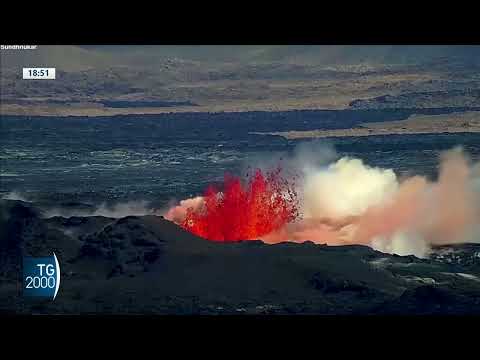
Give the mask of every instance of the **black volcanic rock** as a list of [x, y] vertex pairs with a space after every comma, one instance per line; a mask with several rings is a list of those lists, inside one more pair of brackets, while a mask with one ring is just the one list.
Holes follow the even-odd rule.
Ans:
[[473, 294], [461, 289], [456, 289], [449, 286], [445, 286], [423, 285], [412, 289], [407, 289], [398, 299], [384, 304], [377, 309], [374, 313], [383, 314], [393, 314], [404, 315], [408, 314], [429, 315], [467, 315], [480, 314], [480, 301], [477, 296], [472, 296]]
[[431, 257], [434, 260], [447, 263], [454, 265], [460, 265], [466, 267], [472, 267], [480, 269], [480, 243], [470, 243], [466, 244], [459, 244], [439, 246], [435, 247], [434, 252]]
[[54, 251], [59, 259], [66, 261], [78, 252], [79, 244], [78, 242], [70, 238], [61, 231], [48, 227], [45, 221], [40, 217], [41, 212], [31, 204], [26, 202], [10, 200], [0, 200], [0, 271], [7, 278], [18, 278], [21, 272], [21, 263], [23, 256], [51, 256]]
[[[98, 231], [81, 238], [85, 244], [81, 247], [78, 258], [74, 262], [79, 262], [93, 258], [99, 261], [106, 261], [109, 265], [110, 269], [107, 276], [136, 273], [149, 270], [150, 265], [160, 261], [165, 249], [166, 242], [174, 246], [177, 241], [179, 236], [189, 238], [194, 236], [184, 232], [175, 225], [163, 219], [163, 217], [149, 216], [139, 217], [133, 216], [129, 216], [115, 221], [104, 227]], [[207, 242], [204, 240], [196, 240], [195, 238], [194, 242]], [[122, 268], [122, 272], [117, 270]], [[188, 244], [187, 240], [184, 245]], [[192, 239], [189, 239], [191, 244]]]
[[31, 207], [27, 203], [20, 201], [1, 200], [0, 205], [0, 270], [3, 275], [7, 277], [16, 276], [20, 269], [20, 263], [24, 248], [24, 233], [29, 227], [34, 226], [38, 215], [38, 211]]
[[317, 289], [322, 291], [325, 293], [338, 293], [344, 291], [356, 292], [363, 293], [368, 291], [368, 286], [361, 282], [354, 282], [347, 279], [338, 279], [326, 277], [319, 272], [312, 277], [311, 282], [313, 286]]
[[[365, 246], [327, 246], [307, 242], [302, 244], [287, 242], [271, 245], [258, 241], [244, 241], [233, 243], [215, 243], [195, 236], [161, 217], [155, 216], [130, 216], [120, 219], [99, 217], [43, 218], [32, 204], [4, 200], [0, 205], [2, 277], [9, 279], [0, 290], [0, 295], [12, 301], [0, 303], [0, 310], [27, 313], [34, 311], [44, 313], [132, 313], [185, 314], [452, 314], [479, 313], [480, 284], [477, 263], [478, 247], [473, 245], [445, 247], [436, 251], [430, 260], [384, 254]], [[61, 288], [55, 301], [39, 309], [33, 304], [24, 303], [18, 292], [21, 256], [27, 255], [50, 255], [53, 250], [59, 257], [62, 276]], [[456, 257], [455, 253], [470, 261], [451, 264], [447, 259]]]
[[101, 216], [92, 216], [84, 217], [78, 216], [66, 217], [56, 216], [44, 220], [49, 227], [57, 229], [62, 231], [68, 234], [81, 240], [86, 236], [92, 233], [99, 231], [107, 225], [115, 221], [115, 219]]

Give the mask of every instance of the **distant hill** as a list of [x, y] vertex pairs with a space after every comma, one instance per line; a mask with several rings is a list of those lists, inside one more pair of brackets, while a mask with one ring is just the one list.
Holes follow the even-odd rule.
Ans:
[[414, 64], [434, 62], [443, 59], [448, 59], [457, 61], [470, 62], [476, 61], [480, 55], [480, 46], [473, 46], [384, 45], [247, 45], [200, 45], [132, 46], [102, 46], [97, 45], [83, 47], [100, 52], [119, 55], [147, 63], [168, 58], [176, 58], [188, 61], [211, 62], [211, 63], [222, 62], [249, 63], [282, 62], [315, 65], [358, 64], [375, 64], [379, 65], [400, 64]]
[[50, 46], [40, 45], [36, 50], [5, 50], [0, 53], [1, 67], [4, 69], [16, 70], [25, 67], [54, 67], [61, 71], [72, 72], [81, 71], [96, 68], [105, 68], [119, 64], [119, 60], [114, 57], [113, 54], [106, 52], [101, 52], [77, 46]]
[[[178, 104], [167, 111], [201, 111], [205, 112], [267, 110], [368, 108], [478, 106], [480, 46], [340, 45], [116, 45], [47, 46], [40, 45], [37, 50], [8, 50], [0, 52], [1, 67], [0, 82], [2, 97], [1, 112], [11, 114], [53, 114], [108, 115], [117, 114], [120, 110], [98, 105], [107, 101], [138, 101], [138, 106], [122, 109], [122, 113], [141, 113], [164, 112], [163, 108], [142, 109], [141, 104]], [[58, 81], [21, 81], [21, 67], [56, 67]]]
[[346, 64], [370, 64], [374, 65], [417, 64], [433, 62], [446, 58], [457, 61], [465, 61], [470, 62], [476, 60], [480, 54], [480, 46], [398, 46], [370, 45], [366, 46], [360, 45], [344, 45], [332, 46], [325, 45], [321, 46], [291, 46], [277, 47], [268, 49], [262, 54], [263, 60], [287, 61], [302, 64], [316, 64], [323, 65]]
[[480, 57], [480, 46], [435, 46], [339, 45], [265, 45], [183, 45], [148, 46], [126, 45], [46, 46], [40, 45], [37, 50], [9, 51], [0, 52], [2, 69], [13, 69], [30, 66], [50, 66], [66, 72], [72, 72], [93, 69], [102, 69], [121, 65], [151, 68], [168, 60], [178, 65], [184, 63], [215, 67], [220, 63], [243, 65], [281, 63], [316, 66], [353, 65], [397, 65], [430, 63], [443, 60], [473, 63]]

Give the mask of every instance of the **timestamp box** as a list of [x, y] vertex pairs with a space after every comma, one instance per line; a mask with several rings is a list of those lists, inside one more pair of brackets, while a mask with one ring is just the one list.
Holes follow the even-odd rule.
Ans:
[[23, 68], [23, 79], [36, 80], [44, 79], [48, 80], [52, 80], [56, 78], [56, 73], [55, 68]]

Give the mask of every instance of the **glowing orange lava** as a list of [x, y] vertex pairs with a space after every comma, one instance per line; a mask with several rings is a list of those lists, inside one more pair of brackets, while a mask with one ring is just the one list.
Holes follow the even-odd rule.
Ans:
[[258, 168], [245, 184], [240, 178], [226, 174], [224, 179], [223, 190], [219, 191], [213, 186], [208, 187], [204, 195], [204, 206], [200, 209], [188, 209], [186, 217], [181, 226], [192, 233], [210, 240], [224, 242], [257, 239], [261, 236], [277, 230], [287, 223], [294, 220], [298, 217], [297, 196], [291, 183], [281, 176], [281, 168], [265, 174]]

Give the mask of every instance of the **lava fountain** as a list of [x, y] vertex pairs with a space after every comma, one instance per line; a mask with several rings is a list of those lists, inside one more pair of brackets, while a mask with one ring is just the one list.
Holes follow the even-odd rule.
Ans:
[[224, 176], [223, 189], [219, 189], [211, 185], [205, 191], [202, 202], [197, 207], [188, 207], [183, 220], [180, 224], [183, 228], [201, 237], [214, 241], [226, 242], [257, 239], [276, 230], [293, 221], [298, 217], [298, 205], [297, 196], [293, 184], [281, 175], [281, 168], [264, 173], [261, 169], [255, 170], [252, 176], [243, 181], [238, 177], [228, 174]]

